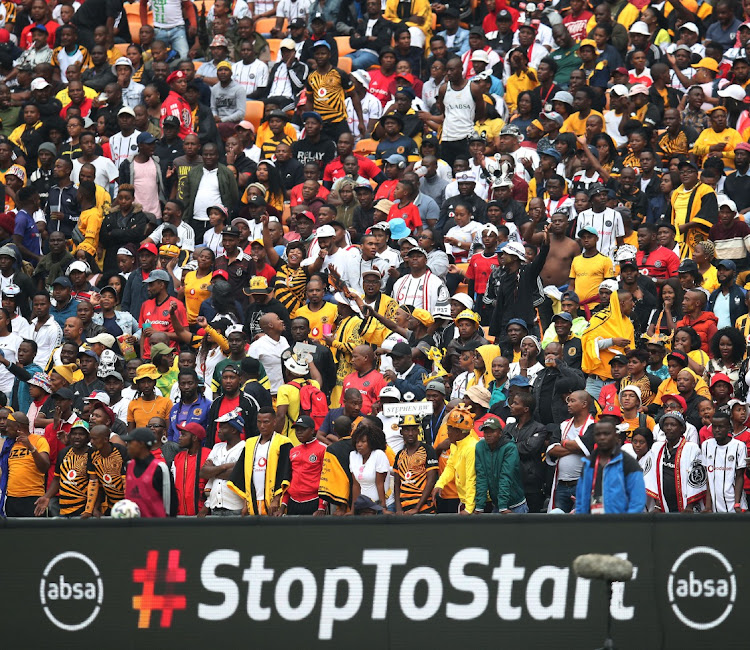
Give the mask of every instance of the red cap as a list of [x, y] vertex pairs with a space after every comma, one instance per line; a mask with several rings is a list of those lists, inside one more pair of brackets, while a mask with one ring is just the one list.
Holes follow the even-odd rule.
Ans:
[[187, 432], [195, 436], [200, 440], [204, 440], [206, 437], [206, 433], [205, 428], [196, 422], [187, 422], [189, 423], [178, 424], [176, 425], [177, 429]]
[[680, 406], [683, 412], [687, 410], [687, 405], [685, 399], [681, 396], [677, 394], [671, 394], [667, 395], [664, 395], [662, 399], [662, 405], [669, 400], [676, 401]]
[[3, 28], [1, 29], [0, 30], [0, 43], [4, 44], [9, 42], [10, 38], [10, 34], [8, 30], [7, 30]]
[[226, 270], [220, 269], [219, 270], [215, 270], [212, 274], [212, 279], [216, 278], [218, 277], [228, 281], [229, 277], [228, 273]]
[[155, 255], [158, 255], [158, 250], [155, 244], [149, 241], [150, 242], [145, 242], [140, 245], [139, 251], [145, 250], [150, 252]]
[[731, 380], [726, 374], [722, 373], [716, 373], [711, 377], [710, 386], [713, 387], [717, 383], [722, 381], [727, 383], [731, 386], [733, 386], [733, 382]]
[[621, 409], [615, 404], [610, 404], [606, 405], [599, 416], [613, 416], [623, 420]]
[[186, 78], [186, 75], [183, 71], [180, 70], [173, 72], [167, 77], [166, 81], [168, 84], [175, 80], [180, 79]]
[[317, 224], [317, 219], [314, 213], [310, 211], [304, 211], [297, 214], [297, 217], [301, 216], [305, 217], [309, 219], [315, 224]]

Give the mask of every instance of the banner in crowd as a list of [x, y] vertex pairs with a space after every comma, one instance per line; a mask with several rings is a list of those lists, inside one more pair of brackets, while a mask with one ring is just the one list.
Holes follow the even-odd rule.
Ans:
[[0, 548], [6, 560], [1, 582], [14, 629], [23, 630], [25, 647], [94, 645], [106, 638], [110, 647], [217, 647], [244, 639], [253, 644], [262, 636], [264, 647], [326, 647], [397, 648], [415, 644], [437, 648], [477, 647], [581, 649], [601, 647], [605, 637], [608, 588], [604, 583], [575, 577], [570, 564], [581, 553], [619, 554], [635, 566], [632, 582], [615, 584], [610, 604], [616, 648], [737, 648], [746, 646], [746, 613], [750, 605], [750, 571], [743, 543], [748, 526], [744, 516], [514, 517], [484, 515], [466, 519], [462, 517], [276, 519], [144, 521], [7, 521], [0, 524]]

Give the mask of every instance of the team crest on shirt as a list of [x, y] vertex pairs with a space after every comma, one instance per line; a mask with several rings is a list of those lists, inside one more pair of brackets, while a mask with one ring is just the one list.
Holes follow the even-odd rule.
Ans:
[[363, 385], [365, 388], [369, 387], [371, 382], [368, 380], [364, 382]]
[[649, 473], [651, 471], [652, 465], [652, 461], [651, 456], [647, 456], [646, 458], [644, 470], [643, 471], [644, 475]]
[[311, 463], [315, 463], [318, 459], [317, 455], [316, 454], [312, 454], [309, 458], [309, 460]]
[[163, 310], [162, 315], [165, 317], [169, 316], [168, 315], [168, 310]]
[[734, 462], [735, 458], [733, 455], [731, 455], [727, 457], [727, 462]]
[[250, 73], [248, 76], [249, 81], [250, 80], [253, 80], [255, 77], [254, 73]]
[[202, 415], [202, 410], [201, 408], [198, 408], [194, 409], [193, 413], [195, 416], [199, 416]]
[[238, 277], [242, 276], [243, 272], [242, 268], [238, 268], [235, 273], [237, 277]]
[[574, 347], [570, 347], [568, 350], [568, 355], [571, 356], [575, 356], [575, 355], [577, 352], [576, 348]]
[[112, 483], [112, 479], [113, 480], [111, 475], [107, 473], [105, 473], [102, 478], [105, 483], [108, 484]]
[[401, 146], [397, 148], [397, 153], [399, 154], [403, 154], [405, 150], [406, 149], [402, 146]]
[[611, 227], [612, 225], [612, 221], [611, 221], [607, 220], [609, 221], [605, 221], [605, 226], [607, 227]]
[[412, 479], [414, 475], [412, 471], [410, 470], [406, 472], [405, 473], [404, 478], [405, 482], [411, 482]]
[[705, 486], [707, 482], [707, 475], [705, 467], [698, 461], [694, 462], [688, 475], [688, 483], [692, 488], [697, 488]]
[[131, 151], [133, 151], [137, 150], [137, 145], [135, 144], [131, 144], [130, 147]]
[[393, 431], [397, 431], [399, 429], [399, 425], [397, 423], [393, 423], [391, 426], [391, 428]]
[[66, 476], [70, 481], [74, 481], [77, 477], [77, 473], [75, 469], [70, 469], [66, 474]]
[[322, 87], [318, 89], [317, 93], [318, 95], [321, 99], [326, 97], [327, 93], [327, 89], [324, 87]]
[[661, 260], [656, 260], [654, 264], [655, 268], [661, 268], [663, 264]]
[[188, 124], [191, 120], [191, 114], [189, 109], [183, 109], [182, 111], [182, 115], [181, 120], [183, 124]]

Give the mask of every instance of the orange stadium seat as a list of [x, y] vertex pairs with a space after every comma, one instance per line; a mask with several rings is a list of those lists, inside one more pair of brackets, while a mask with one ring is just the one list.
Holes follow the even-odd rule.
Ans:
[[337, 45], [339, 58], [355, 51], [350, 45], [349, 40], [349, 36], [336, 36], [335, 39]]
[[344, 56], [339, 56], [338, 63], [337, 67], [345, 72], [351, 73], [353, 68], [353, 63], [351, 59]]
[[363, 139], [356, 143], [355, 152], [360, 154], [367, 155], [374, 154], [377, 146], [377, 141], [370, 139]]
[[265, 104], [261, 101], [249, 100], [246, 105], [245, 120], [249, 121], [255, 126], [256, 132], [259, 127], [264, 114]]
[[[255, 31], [260, 34], [266, 37], [270, 35], [271, 31], [276, 25], [276, 17], [270, 17], [268, 18], [264, 18], [258, 19], [255, 23]], [[282, 28], [282, 32], [286, 33], [288, 26], [287, 21], [285, 18]]]

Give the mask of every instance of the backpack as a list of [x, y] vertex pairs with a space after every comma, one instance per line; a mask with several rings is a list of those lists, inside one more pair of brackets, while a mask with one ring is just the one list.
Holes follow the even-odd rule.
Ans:
[[326, 397], [322, 390], [311, 383], [307, 383], [301, 384], [292, 380], [290, 384], [298, 388], [300, 395], [300, 414], [310, 416], [315, 422], [317, 429], [321, 427], [324, 420], [329, 411], [328, 402]]

